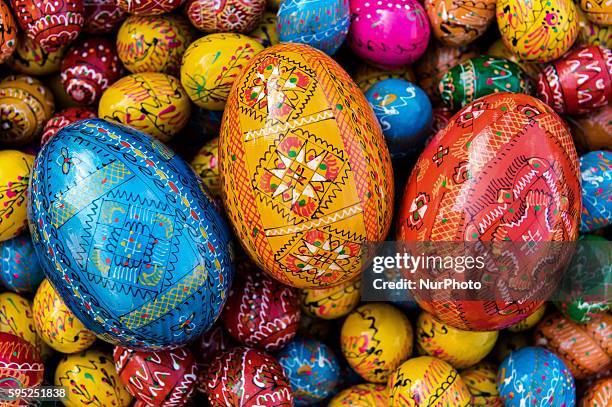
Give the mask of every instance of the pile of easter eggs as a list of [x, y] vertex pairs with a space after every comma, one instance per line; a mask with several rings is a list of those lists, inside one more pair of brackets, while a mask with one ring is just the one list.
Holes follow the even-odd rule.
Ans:
[[[0, 0], [0, 380], [0, 389], [58, 386], [52, 398], [68, 406], [297, 406], [422, 407], [507, 406], [601, 407], [612, 405], [612, 126], [612, 5], [604, 0], [154, 0]], [[374, 267], [389, 249], [398, 260], [405, 254], [455, 256], [467, 250], [487, 255], [477, 272], [420, 263], [410, 272], [395, 263], [381, 274]], [[406, 282], [408, 288], [377, 292], [371, 281], [382, 276]], [[1, 405], [28, 405], [41, 400], [23, 392]], [[479, 285], [468, 293], [447, 281]], [[411, 287], [426, 277], [427, 286]]]

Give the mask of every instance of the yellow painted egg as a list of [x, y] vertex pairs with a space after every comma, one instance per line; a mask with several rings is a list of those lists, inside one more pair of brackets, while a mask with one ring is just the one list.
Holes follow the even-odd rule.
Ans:
[[7, 61], [7, 65], [19, 73], [30, 75], [46, 75], [60, 71], [63, 56], [66, 47], [61, 47], [50, 51], [46, 51], [37, 43], [24, 33], [20, 33], [15, 51], [9, 60]]
[[456, 368], [461, 369], [472, 366], [481, 361], [493, 348], [496, 342], [498, 335], [498, 331], [467, 331], [455, 328], [442, 322], [431, 314], [426, 312], [422, 312], [417, 320], [416, 333], [416, 345], [419, 353], [437, 357], [449, 363]]
[[183, 57], [180, 76], [182, 84], [191, 100], [200, 107], [211, 110], [223, 110], [233, 84], [253, 57], [264, 48], [257, 40], [241, 34], [216, 33], [207, 35], [193, 42], [188, 48]]
[[583, 11], [578, 6], [577, 10], [578, 14], [578, 21], [579, 31], [577, 40], [575, 45], [600, 45], [608, 48], [612, 48], [612, 26], [602, 26], [594, 23], [588, 19]]
[[541, 71], [542, 71], [545, 65], [537, 62], [522, 61], [506, 46], [502, 39], [498, 39], [490, 46], [486, 53], [488, 55], [494, 57], [507, 59], [515, 63], [529, 76], [534, 79], [536, 79]]
[[612, 3], [608, 0], [580, 0], [579, 5], [582, 10], [585, 14], [588, 19], [594, 23], [600, 25], [604, 26], [608, 26], [612, 25]]
[[499, 396], [499, 391], [497, 385], [497, 368], [492, 364], [483, 362], [461, 372], [460, 377], [468, 388], [471, 394], [471, 407], [503, 407], [502, 399]]
[[95, 406], [103, 407], [128, 407], [132, 401], [132, 397], [125, 387], [116, 371], [112, 354], [92, 349], [76, 354], [66, 355], [61, 359], [56, 368], [54, 378], [54, 385], [66, 388], [67, 397], [61, 401], [67, 407]]
[[369, 303], [359, 307], [346, 318], [342, 327], [340, 340], [342, 352], [350, 366], [362, 377], [369, 382], [378, 383], [385, 383], [402, 362], [412, 355], [413, 339], [412, 327], [407, 317], [398, 309], [386, 303]]
[[393, 202], [393, 176], [388, 149], [371, 107], [347, 73], [327, 55], [306, 45], [287, 43], [267, 48], [254, 57], [234, 85], [225, 110], [220, 135], [220, 169], [225, 207], [240, 241], [253, 260], [268, 273], [283, 283], [300, 288], [330, 287], [355, 278], [369, 259], [371, 251], [366, 252], [363, 243], [385, 239], [390, 226]]
[[31, 344], [36, 348], [38, 352], [45, 353], [43, 348], [42, 341], [37, 334], [34, 324], [32, 305], [31, 301], [17, 294], [10, 292], [0, 293], [0, 332], [10, 333], [23, 339]]
[[8, 5], [8, 0], [0, 0], [0, 64], [4, 63], [11, 55], [15, 51], [16, 45], [16, 39], [18, 31], [16, 23]]
[[53, 98], [50, 91], [40, 81], [29, 76], [19, 75], [6, 77], [0, 84], [0, 145], [19, 146], [31, 142], [41, 133], [45, 123], [52, 115], [54, 108]]
[[415, 76], [412, 68], [408, 66], [392, 70], [387, 70], [363, 63], [357, 69], [353, 75], [353, 78], [360, 89], [364, 93], [373, 85], [383, 80], [393, 78], [406, 80], [410, 82], [415, 82]]
[[262, 19], [257, 28], [248, 34], [251, 37], [255, 39], [262, 45], [265, 47], [268, 47], [279, 43], [279, 39], [277, 31], [277, 18], [276, 13], [270, 11], [266, 11]]
[[347, 282], [328, 288], [323, 288], [305, 289], [301, 290], [301, 302], [302, 310], [309, 315], [324, 319], [334, 319], [342, 317], [348, 314], [359, 304], [361, 291], [361, 279], [355, 279], [355, 280]]
[[440, 359], [429, 356], [423, 356], [410, 359], [402, 364], [395, 372], [389, 381], [390, 392], [389, 407], [418, 407], [422, 406], [451, 407], [466, 407], [471, 406], [471, 396], [467, 387], [455, 369], [449, 364]]
[[331, 399], [327, 407], [387, 407], [389, 390], [386, 385], [382, 384], [364, 383], [362, 384], [358, 384], [343, 390]]
[[218, 142], [218, 138], [216, 137], [205, 144], [198, 152], [190, 164], [202, 180], [213, 197], [220, 197], [221, 192], [219, 166]]
[[27, 227], [27, 212], [26, 208], [28, 196], [28, 185], [30, 178], [30, 173], [34, 161], [34, 157], [19, 151], [9, 150], [0, 150], [0, 241], [5, 241], [17, 236]]
[[578, 17], [575, 5], [572, 0], [532, 0], [528, 2], [521, 0], [498, 0], [496, 8], [497, 16], [497, 21], [502, 38], [507, 47], [522, 60], [548, 62], [558, 58], [570, 49], [578, 34]]
[[117, 52], [119, 57], [126, 69], [133, 73], [150, 72], [160, 72], [175, 75], [179, 74], [182, 56], [189, 45], [195, 37], [195, 30], [184, 16], [170, 14], [146, 16], [132, 15], [123, 22], [117, 34]]
[[526, 318], [513, 325], [507, 328], [508, 331], [515, 332], [519, 332], [528, 330], [536, 326], [541, 319], [544, 315], [546, 310], [546, 303], [540, 306], [537, 310]]
[[80, 352], [88, 348], [95, 342], [96, 338], [93, 332], [89, 331], [85, 327], [67, 307], [56, 291], [46, 278], [39, 287], [34, 298], [32, 307], [35, 329], [42, 340], [48, 345], [59, 352], [66, 353], [71, 353]]
[[177, 78], [161, 73], [146, 72], [128, 75], [111, 85], [103, 94], [100, 100], [98, 112], [98, 117], [119, 122], [128, 125], [155, 137], [164, 142], [168, 141], [173, 137], [187, 124], [191, 111], [191, 105], [186, 93]]

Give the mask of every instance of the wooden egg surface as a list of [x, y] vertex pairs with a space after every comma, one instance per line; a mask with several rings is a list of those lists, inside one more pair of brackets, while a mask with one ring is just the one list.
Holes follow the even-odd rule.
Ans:
[[489, 363], [483, 362], [461, 372], [460, 375], [463, 382], [464, 382], [471, 394], [471, 407], [504, 407], [503, 403], [499, 396], [499, 392], [497, 386], [497, 368]]
[[325, 319], [333, 319], [340, 318], [350, 313], [359, 303], [361, 295], [361, 279], [355, 279], [355, 280], [343, 283], [333, 287], [317, 289], [301, 289], [301, 305], [303, 310], [308, 314], [315, 317]]
[[215, 138], [206, 143], [198, 152], [192, 161], [191, 165], [205, 185], [213, 197], [220, 197], [221, 193], [219, 166], [219, 158], [218, 137]]
[[585, 233], [601, 229], [609, 225], [612, 221], [611, 212], [612, 214], [612, 152], [603, 150], [604, 151], [592, 151], [580, 157], [580, 162], [582, 186], [582, 201], [581, 232]]
[[121, 10], [130, 14], [141, 15], [158, 15], [170, 12], [180, 6], [183, 1], [181, 0], [116, 0], [116, 3]]
[[261, 20], [265, 10], [266, 0], [228, 0], [224, 1], [208, 0], [188, 0], [185, 5], [184, 9], [186, 14], [193, 25], [200, 30], [209, 33], [223, 32], [234, 33], [247, 33], [255, 29]]
[[69, 107], [57, 113], [46, 122], [41, 138], [41, 146], [43, 146], [60, 130], [67, 125], [77, 121], [97, 117], [97, 115], [95, 111], [89, 108], [79, 107]]
[[20, 33], [18, 37], [17, 46], [14, 52], [7, 62], [7, 65], [17, 72], [28, 75], [45, 75], [60, 72], [62, 59], [67, 47], [63, 47], [50, 51], [46, 51], [38, 44], [24, 33]]
[[2, 150], [0, 153], [0, 241], [5, 241], [13, 238], [19, 235], [27, 226], [27, 214], [26, 207], [28, 195], [28, 184], [30, 179], [30, 175], [34, 160], [33, 156], [14, 150]]
[[17, 25], [5, 0], [0, 0], [0, 64], [4, 63], [12, 54], [14, 52], [17, 45]]
[[[21, 338], [12, 334], [0, 332], [0, 388], [4, 391], [8, 388], [31, 388], [41, 385], [43, 381], [44, 367], [39, 353], [32, 345]], [[20, 405], [19, 401], [14, 404], [4, 400], [2, 405]]]
[[83, 29], [83, 31], [89, 34], [105, 34], [110, 33], [127, 17], [127, 13], [117, 5], [117, 1], [113, 0], [84, 0], [84, 11], [85, 19]]
[[602, 26], [594, 23], [588, 19], [583, 11], [578, 6], [577, 10], [578, 14], [578, 26], [579, 32], [578, 37], [574, 45], [576, 46], [583, 45], [600, 45], [607, 48], [612, 48], [612, 26]]
[[608, 1], [604, 0], [579, 0], [578, 4], [589, 20], [596, 24], [604, 26], [608, 26], [612, 25], [612, 6]]
[[581, 401], [581, 407], [597, 407], [608, 406], [612, 404], [612, 378], [610, 377], [599, 380], [589, 387], [586, 392]]
[[36, 256], [29, 234], [25, 233], [14, 238], [0, 243], [0, 281], [5, 288], [18, 293], [34, 293], [44, 278], [44, 274]]
[[606, 104], [606, 106], [594, 112], [587, 115], [576, 117], [566, 117], [569, 124], [572, 129], [572, 133], [575, 142], [578, 149], [586, 152], [598, 150], [612, 150], [612, 139], [609, 134], [612, 134], [612, 106]]
[[433, 34], [443, 44], [455, 47], [463, 45], [467, 45], [483, 34], [495, 18], [495, 0], [485, 0], [477, 2], [462, 0], [425, 0], [425, 6], [431, 25]]
[[385, 385], [381, 384], [365, 383], [355, 385], [338, 393], [329, 403], [327, 407], [348, 407], [353, 406], [384, 407], [388, 407], [388, 395], [389, 391]]
[[31, 301], [17, 294], [9, 292], [0, 294], [0, 332], [10, 333], [23, 339], [30, 344], [39, 352], [42, 350], [42, 342], [36, 331], [33, 318], [32, 303]]

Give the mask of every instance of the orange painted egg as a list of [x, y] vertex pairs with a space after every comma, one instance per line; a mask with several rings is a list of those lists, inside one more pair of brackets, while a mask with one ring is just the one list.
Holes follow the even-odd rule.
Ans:
[[612, 3], [608, 0], [579, 0], [579, 6], [585, 14], [588, 19], [594, 23], [600, 25], [604, 26], [608, 26], [612, 25]]
[[495, 18], [495, 8], [496, 0], [484, 0], [480, 1], [460, 0], [425, 0], [425, 6], [431, 25], [433, 33], [438, 40], [444, 44], [455, 47], [469, 44], [482, 35], [486, 30]]
[[606, 377], [608, 378], [601, 379], [597, 381], [589, 387], [587, 391], [581, 400], [580, 407], [603, 407], [612, 405], [612, 377]]
[[359, 303], [361, 295], [361, 279], [357, 279], [328, 288], [312, 289], [303, 289], [301, 292], [302, 310], [312, 316], [324, 319], [334, 319], [342, 317], [350, 313]]
[[600, 150], [612, 150], [612, 122], [612, 108], [609, 104], [602, 108], [585, 116], [573, 117], [567, 116], [567, 120], [570, 125], [576, 146], [580, 149], [586, 152]]
[[4, 63], [12, 54], [15, 50], [17, 43], [17, 25], [7, 4], [4, 0], [0, 0], [0, 64]]

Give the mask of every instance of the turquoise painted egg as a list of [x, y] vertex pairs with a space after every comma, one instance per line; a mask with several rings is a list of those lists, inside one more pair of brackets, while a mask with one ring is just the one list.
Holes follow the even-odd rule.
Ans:
[[44, 273], [40, 265], [29, 234], [22, 234], [14, 238], [0, 243], [0, 282], [8, 289], [20, 293], [34, 293], [44, 278]]
[[608, 226], [612, 221], [612, 152], [602, 150], [590, 152], [580, 157], [580, 166], [582, 185], [582, 206], [581, 225], [580, 232], [585, 233], [590, 232]]

